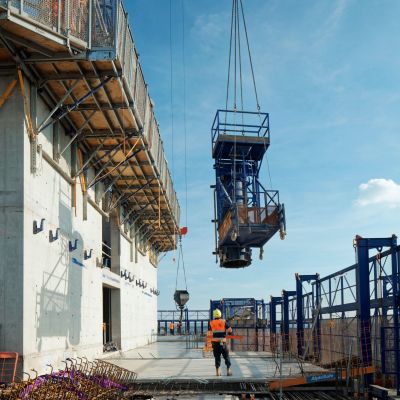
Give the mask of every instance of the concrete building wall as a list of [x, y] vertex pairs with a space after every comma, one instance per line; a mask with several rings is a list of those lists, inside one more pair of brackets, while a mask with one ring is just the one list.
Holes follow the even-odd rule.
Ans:
[[125, 238], [121, 238], [121, 265], [137, 279], [147, 282], [147, 287], [143, 289], [136, 285], [136, 282], [130, 282], [123, 279], [121, 283], [121, 310], [126, 317], [122, 320], [122, 348], [125, 350], [137, 347], [148, 343], [155, 338], [149, 336], [149, 332], [155, 335], [157, 327], [157, 319], [153, 317], [157, 314], [157, 297], [150, 293], [150, 287], [157, 288], [157, 270], [149, 261], [148, 255], [143, 255], [137, 250], [137, 256], [138, 262], [135, 264], [135, 253], [131, 259], [131, 245]]
[[[24, 142], [22, 134], [23, 130], [23, 119], [22, 98], [15, 89], [8, 100], [0, 110], [0, 239], [0, 351], [11, 350], [19, 352], [23, 351], [22, 343], [23, 299], [23, 242], [22, 238], [23, 230], [23, 184], [24, 180], [23, 167], [25, 162], [23, 150]], [[3, 93], [8, 85], [14, 78], [14, 76], [3, 76], [0, 80], [0, 92]]]
[[[125, 350], [147, 343], [152, 340], [152, 332], [156, 330], [157, 307], [156, 296], [150, 294], [150, 287], [156, 287], [157, 271], [150, 263], [147, 255], [139, 255], [136, 261], [128, 240], [118, 231], [114, 231], [116, 236], [113, 241], [113, 270], [116, 274], [101, 268], [96, 264], [102, 259], [102, 214], [91, 205], [87, 205], [87, 220], [83, 220], [83, 198], [79, 180], [76, 187], [76, 209], [72, 207], [73, 195], [71, 184], [42, 157], [37, 153], [37, 173], [31, 173], [31, 147], [27, 132], [23, 128], [23, 108], [20, 94], [17, 89], [0, 113], [7, 112], [7, 120], [1, 116], [0, 133], [1, 146], [0, 175], [2, 190], [0, 194], [0, 220], [3, 230], [0, 239], [1, 258], [0, 265], [0, 350], [17, 351], [24, 355], [24, 370], [34, 368], [44, 372], [48, 363], [56, 367], [67, 357], [85, 356], [90, 359], [103, 355], [103, 286], [113, 287], [113, 340]], [[53, 155], [53, 126], [38, 135], [38, 143], [47, 154]], [[147, 289], [142, 289], [119, 276], [119, 269], [125, 269], [148, 283]], [[71, 147], [59, 159], [59, 165], [67, 175], [71, 174]], [[49, 111], [41, 99], [37, 98], [37, 125], [42, 122]], [[39, 224], [45, 218], [43, 231], [33, 234], [33, 221]], [[70, 138], [60, 130], [59, 140], [61, 150]], [[50, 229], [55, 236], [58, 227], [59, 239], [50, 243]], [[92, 249], [92, 257], [84, 261], [84, 251]], [[0, 78], [0, 90], [4, 90], [7, 80]], [[77, 238], [77, 249], [71, 252], [69, 248], [70, 242], [74, 245]], [[90, 198], [95, 199], [94, 190], [89, 189]], [[94, 176], [94, 171], [88, 171], [88, 180]]]

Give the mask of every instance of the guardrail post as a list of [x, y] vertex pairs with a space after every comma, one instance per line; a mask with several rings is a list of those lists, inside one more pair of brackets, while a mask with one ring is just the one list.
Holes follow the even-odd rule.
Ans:
[[[373, 238], [369, 239], [356, 236], [355, 242], [355, 246], [357, 250], [357, 258], [358, 264], [356, 269], [357, 287], [357, 314], [360, 324], [360, 331], [359, 333], [362, 361], [363, 366], [370, 366], [372, 361], [371, 326], [370, 305], [371, 307], [370, 296], [369, 267], [369, 249], [376, 249], [380, 252], [383, 247], [390, 247], [392, 272], [392, 308], [393, 306], [394, 351], [396, 374], [396, 378], [397, 394], [400, 394], [400, 379], [399, 318], [399, 298], [398, 300], [399, 284], [398, 279], [399, 269], [397, 255], [397, 238], [394, 234], [391, 238]], [[365, 385], [370, 384], [372, 380], [370, 375], [365, 376]]]
[[[66, 0], [65, 3], [65, 11], [66, 25], [65, 23], [66, 29], [66, 35], [68, 36], [71, 34], [70, 29], [70, 10], [71, 12], [70, 4], [70, 0]], [[61, 11], [61, 8], [58, 10]]]
[[271, 334], [270, 343], [271, 351], [274, 352], [277, 348], [277, 340], [276, 336], [277, 328], [276, 311], [276, 307], [277, 305], [282, 303], [282, 299], [281, 297], [277, 297], [271, 296], [270, 307], [270, 330]]
[[88, 25], [89, 23], [88, 32], [88, 47], [90, 51], [92, 48], [92, 39], [93, 21], [93, 0], [89, 0], [88, 9]]
[[[313, 332], [314, 355], [318, 361], [320, 359], [321, 339], [321, 319], [320, 315], [321, 299], [321, 284], [319, 280], [320, 279], [316, 279], [315, 290], [315, 305], [314, 314], [313, 318], [316, 318], [315, 325]], [[342, 288], [341, 292], [343, 295], [343, 278], [342, 281]], [[342, 303], [343, 305], [343, 300]]]
[[309, 275], [301, 275], [297, 273], [295, 274], [296, 282], [296, 291], [297, 313], [297, 340], [298, 356], [301, 357], [304, 355], [304, 321], [303, 288], [302, 283], [305, 281], [309, 282], [312, 280], [316, 280], [319, 278], [319, 274]]
[[391, 249], [392, 273], [393, 300], [393, 314], [394, 336], [394, 350], [395, 356], [396, 378], [397, 395], [400, 395], [400, 348], [399, 339], [400, 341], [399, 332], [399, 311], [400, 313], [399, 306], [399, 261], [397, 257], [397, 239], [394, 235], [392, 238], [393, 239]]
[[283, 351], [289, 352], [290, 348], [289, 329], [290, 329], [289, 322], [289, 296], [294, 296], [296, 295], [296, 291], [289, 291], [283, 290], [282, 292], [283, 310], [283, 324], [282, 328], [283, 338]]

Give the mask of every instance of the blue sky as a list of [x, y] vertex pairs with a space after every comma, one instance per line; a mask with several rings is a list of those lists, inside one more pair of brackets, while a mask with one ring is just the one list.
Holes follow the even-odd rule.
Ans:
[[[185, 0], [185, 32], [188, 207], [189, 234], [184, 239], [184, 253], [190, 295], [189, 309], [208, 308], [209, 300], [224, 297], [252, 297], [268, 299], [270, 295], [279, 295], [282, 289], [294, 290], [294, 273], [318, 273], [324, 275], [352, 264], [355, 258], [352, 240], [357, 233], [365, 237], [389, 236], [394, 233], [400, 234], [400, 40], [400, 2], [395, 0], [336, 0], [248, 0], [244, 1], [262, 111], [270, 112], [271, 144], [268, 154], [273, 186], [278, 189], [286, 208], [287, 238], [282, 242], [277, 235], [265, 246], [264, 261], [258, 261], [258, 251], [253, 252], [254, 263], [246, 269], [228, 270], [219, 268], [213, 256], [212, 193], [208, 186], [214, 182], [210, 145], [210, 128], [216, 110], [223, 107], [226, 87], [231, 0]], [[172, 0], [172, 42], [174, 135], [171, 130], [170, 37], [170, 0], [128, 0], [125, 1], [144, 72], [150, 90], [182, 209], [182, 225], [185, 225], [184, 142], [183, 115], [182, 0]], [[159, 266], [159, 309], [172, 309], [176, 270], [173, 253], [168, 253]], [[250, 76], [245, 69], [245, 108], [254, 110]], [[268, 185], [268, 174], [264, 169], [261, 180]]]

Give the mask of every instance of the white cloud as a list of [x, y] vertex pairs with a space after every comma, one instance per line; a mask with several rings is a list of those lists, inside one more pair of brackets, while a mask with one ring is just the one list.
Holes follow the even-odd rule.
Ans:
[[209, 282], [210, 281], [214, 281], [214, 278], [212, 277], [208, 277]]
[[220, 44], [221, 37], [225, 37], [223, 36], [226, 35], [226, 40], [229, 40], [229, 31], [227, 22], [229, 22], [228, 14], [225, 11], [224, 13], [214, 14], [205, 14], [197, 16], [194, 22], [194, 24], [191, 30], [191, 33], [195, 40], [203, 50], [208, 52], [215, 51]]
[[359, 187], [359, 195], [356, 204], [361, 206], [378, 205], [386, 205], [392, 208], [400, 206], [400, 185], [390, 179], [378, 178], [380, 179], [371, 179], [366, 183], [362, 183]]

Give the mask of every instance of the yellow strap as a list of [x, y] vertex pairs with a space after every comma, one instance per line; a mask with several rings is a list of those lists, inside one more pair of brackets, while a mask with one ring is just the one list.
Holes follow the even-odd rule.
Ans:
[[[82, 172], [79, 176], [80, 180], [82, 193], [85, 193], [87, 189], [86, 188], [86, 182], [84, 174], [84, 172]], [[83, 165], [83, 156], [82, 152], [80, 148], [78, 148], [78, 160], [79, 158], [80, 169], [82, 169]]]
[[158, 208], [158, 227], [160, 230], [161, 226], [161, 184], [159, 184], [159, 199], [158, 204], [159, 202], [158, 206], [159, 210]]
[[77, 212], [76, 208], [77, 203], [76, 198], [76, 177], [74, 177], [73, 190], [73, 207], [75, 211], [75, 217], [77, 216]]
[[33, 139], [36, 137], [36, 133], [34, 131], [30, 113], [29, 109], [28, 102], [25, 91], [24, 80], [22, 74], [22, 72], [20, 68], [18, 68], [18, 74], [21, 92], [23, 97], [24, 109], [25, 116], [27, 121], [28, 130], [28, 134], [31, 139]]

